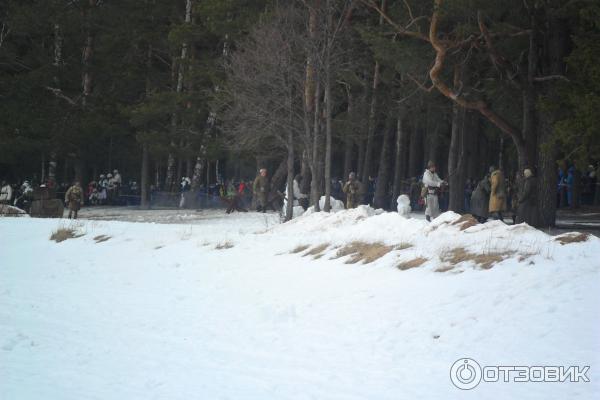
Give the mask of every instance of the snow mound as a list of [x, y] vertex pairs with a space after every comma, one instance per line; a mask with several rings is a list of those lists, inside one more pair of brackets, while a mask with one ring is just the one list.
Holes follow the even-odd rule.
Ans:
[[0, 204], [0, 217], [29, 217], [29, 215], [23, 210], [17, 207], [3, 204]]
[[392, 252], [393, 256], [383, 258], [377, 262], [383, 265], [393, 266], [400, 262], [412, 260], [417, 258], [427, 260], [422, 266], [437, 271], [463, 272], [466, 267], [487, 269], [499, 264], [515, 267], [519, 266], [545, 264], [560, 265], [569, 265], [575, 260], [585, 261], [600, 250], [600, 239], [592, 236], [586, 240], [563, 246], [551, 236], [525, 224], [507, 225], [500, 221], [491, 221], [484, 224], [471, 225], [474, 219], [451, 212], [445, 212], [428, 224], [425, 220], [408, 219], [397, 213], [388, 213], [365, 206], [360, 206], [354, 209], [346, 210], [335, 213], [307, 213], [291, 222], [273, 227], [269, 233], [289, 237], [289, 241], [295, 246], [328, 244], [330, 253], [335, 255], [335, 250], [353, 243], [381, 243], [396, 249]]

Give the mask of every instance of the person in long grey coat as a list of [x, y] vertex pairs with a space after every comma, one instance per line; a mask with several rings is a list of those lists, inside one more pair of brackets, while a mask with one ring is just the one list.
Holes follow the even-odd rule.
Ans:
[[489, 197], [491, 189], [490, 181], [488, 176], [485, 176], [478, 184], [476, 188], [473, 192], [471, 198], [471, 214], [481, 223], [487, 222], [488, 214]]
[[530, 225], [534, 225], [536, 218], [536, 209], [537, 211], [536, 198], [537, 184], [536, 179], [530, 169], [525, 169], [523, 173], [524, 177], [518, 196], [517, 223], [522, 223], [524, 222]]

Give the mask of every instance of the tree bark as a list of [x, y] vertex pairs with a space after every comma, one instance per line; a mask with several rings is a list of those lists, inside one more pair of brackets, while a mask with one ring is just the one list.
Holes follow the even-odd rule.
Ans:
[[141, 176], [140, 187], [141, 191], [140, 208], [143, 209], [150, 209], [149, 194], [149, 157], [148, 144], [144, 142], [142, 145], [142, 155]]
[[402, 181], [405, 176], [405, 168], [406, 162], [405, 158], [406, 140], [406, 135], [407, 131], [403, 124], [403, 116], [400, 111], [397, 120], [396, 131], [394, 171], [392, 194], [392, 198], [389, 206], [393, 209], [396, 203], [396, 201], [402, 190]]
[[[363, 183], [366, 183], [371, 173], [371, 162], [374, 133], [377, 126], [377, 107], [378, 109], [377, 100], [378, 88], [380, 81], [380, 63], [376, 60], [374, 67], [372, 87], [371, 88], [371, 99], [369, 111], [367, 136], [364, 160], [364, 164], [362, 168], [362, 173], [361, 178]], [[381, 10], [385, 10], [387, 0], [381, 0]], [[383, 17], [381, 14], [379, 20], [379, 26], [383, 25]]]
[[[344, 142], [344, 161], [343, 174], [342, 178], [343, 180], [347, 179], [352, 168], [352, 158], [353, 142], [352, 137], [348, 128], [345, 133]], [[353, 109], [352, 104], [353, 101], [351, 92], [349, 86], [346, 86], [347, 102], [347, 117], [349, 122], [352, 117], [352, 113]]]
[[388, 121], [384, 128], [382, 145], [376, 186], [373, 201], [374, 208], [386, 208], [386, 199], [389, 176], [389, 146], [390, 136], [392, 129], [392, 125], [395, 121], [393, 117], [388, 117]]
[[[172, 142], [170, 147], [170, 151], [168, 155], [167, 170], [165, 182], [166, 190], [170, 191], [174, 191], [175, 187], [176, 161], [173, 152], [175, 148], [175, 139], [177, 135], [178, 120], [177, 113], [174, 109], [171, 119], [171, 134]], [[180, 59], [177, 68], [176, 94], [180, 94], [183, 90], [185, 65], [187, 57], [188, 51], [188, 44], [186, 40], [182, 43]], [[186, 4], [185, 11], [185, 24], [191, 24], [192, 4], [192, 0], [185, 0]]]
[[410, 138], [409, 165], [409, 173], [411, 178], [420, 176], [422, 170], [423, 140], [423, 136], [419, 124], [419, 117], [415, 115], [413, 128], [411, 132]]

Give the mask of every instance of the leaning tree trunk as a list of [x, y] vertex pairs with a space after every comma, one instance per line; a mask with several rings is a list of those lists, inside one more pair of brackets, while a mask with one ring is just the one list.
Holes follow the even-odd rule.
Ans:
[[[449, 194], [449, 210], [459, 213], [464, 212], [464, 197], [465, 175], [464, 148], [463, 143], [465, 120], [465, 109], [455, 102], [452, 105], [451, 139], [448, 154], [448, 172]], [[459, 88], [461, 79], [461, 69], [460, 65], [456, 65], [454, 71], [454, 86], [456, 91]]]

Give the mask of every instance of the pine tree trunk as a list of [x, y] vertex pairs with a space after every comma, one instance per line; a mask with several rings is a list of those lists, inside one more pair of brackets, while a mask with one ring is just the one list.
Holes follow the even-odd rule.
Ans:
[[[343, 179], [347, 179], [348, 176], [351, 171], [352, 167], [352, 159], [353, 141], [349, 130], [345, 131], [344, 144], [344, 160], [343, 175]], [[346, 85], [347, 101], [348, 103], [347, 108], [347, 112], [348, 120], [352, 117], [352, 95], [349, 87]]]
[[140, 208], [143, 209], [150, 209], [149, 196], [149, 157], [148, 144], [143, 142], [142, 147], [142, 153], [141, 176], [140, 187], [141, 191]]
[[419, 119], [416, 115], [414, 118], [414, 124], [413, 128], [411, 132], [410, 138], [409, 165], [409, 173], [410, 177], [419, 177], [422, 171], [423, 137], [422, 132], [419, 125]]
[[324, 211], [329, 212], [331, 208], [331, 178], [332, 146], [332, 113], [331, 82], [331, 69], [330, 50], [331, 44], [327, 41], [327, 48], [325, 64], [325, 89], [324, 93], [325, 99], [326, 136], [325, 157], [325, 172], [324, 176], [325, 182], [325, 198]]
[[[378, 88], [380, 81], [380, 64], [376, 59], [373, 75], [373, 81], [371, 89], [371, 99], [368, 118], [367, 138], [364, 159], [364, 164], [362, 167], [362, 172], [361, 179], [363, 183], [366, 183], [371, 173], [371, 164], [373, 141], [377, 123], [377, 110], [378, 106], [377, 102]], [[380, 9], [385, 11], [387, 0], [381, 0]], [[383, 15], [380, 15], [379, 20], [379, 26], [382, 26], [384, 22]]]
[[[465, 171], [463, 139], [465, 124], [465, 114], [466, 110], [457, 103], [453, 101], [452, 106], [451, 139], [448, 154], [448, 165], [449, 201], [449, 210], [459, 213], [464, 212], [464, 201]], [[454, 67], [454, 87], [457, 91], [461, 83], [462, 68], [459, 64]]]
[[[288, 150], [287, 159], [287, 194], [286, 192], [287, 201], [285, 214], [286, 214], [285, 220], [288, 221], [292, 219], [293, 215], [293, 211], [294, 195], [293, 191], [294, 171], [294, 141], [292, 128], [288, 130], [287, 137], [287, 152]], [[291, 110], [291, 104], [290, 107]]]
[[[175, 110], [171, 117], [171, 136], [172, 140], [170, 152], [168, 156], [166, 179], [165, 180], [166, 189], [171, 192], [175, 190], [176, 161], [173, 152], [175, 145], [175, 139], [177, 135], [178, 121], [177, 113]], [[177, 78], [175, 91], [178, 94], [182, 93], [183, 89], [185, 65], [188, 53], [188, 43], [184, 41], [182, 44], [180, 59], [177, 68]], [[186, 5], [185, 10], [185, 24], [191, 24], [192, 6], [192, 0], [185, 0]], [[176, 173], [180, 174], [180, 167]]]
[[405, 176], [405, 169], [404, 171], [405, 160], [406, 134], [406, 130], [403, 125], [403, 115], [400, 111], [396, 123], [395, 149], [394, 170], [392, 196], [390, 206], [393, 209], [396, 204], [396, 201], [402, 190], [402, 180]]
[[320, 107], [321, 103], [320, 96], [320, 81], [317, 80], [315, 89], [314, 110], [314, 118], [312, 155], [313, 165], [311, 169], [312, 176], [311, 185], [311, 201], [315, 208], [315, 211], [320, 211], [319, 201], [321, 196], [321, 175], [320, 166], [321, 162], [320, 141], [320, 115], [321, 111]]
[[361, 180], [363, 183], [368, 181], [368, 179], [371, 174], [371, 162], [374, 134], [376, 127], [377, 97], [377, 90], [380, 78], [380, 64], [376, 61], [374, 69], [373, 80], [371, 95], [371, 101], [369, 110], [368, 121], [367, 135], [364, 159], [364, 163], [362, 167], [362, 171]]
[[386, 200], [389, 172], [389, 146], [390, 136], [392, 129], [392, 124], [396, 121], [392, 117], [388, 117], [388, 120], [384, 128], [380, 159], [375, 191], [373, 201], [374, 208], [386, 208]]

